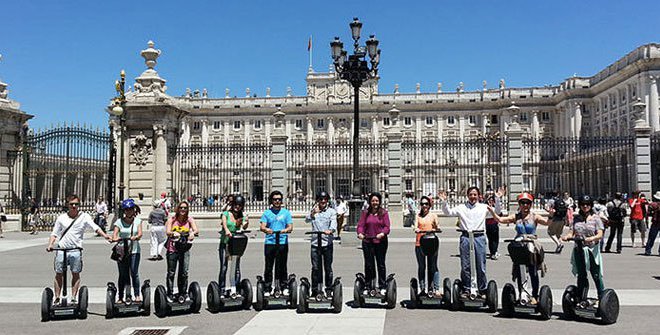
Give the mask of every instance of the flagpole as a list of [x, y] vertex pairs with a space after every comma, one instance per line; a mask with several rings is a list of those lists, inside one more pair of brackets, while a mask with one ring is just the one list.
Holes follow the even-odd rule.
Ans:
[[312, 42], [312, 37], [310, 34], [309, 43], [309, 70], [311, 71], [313, 69], [312, 64], [313, 45]]

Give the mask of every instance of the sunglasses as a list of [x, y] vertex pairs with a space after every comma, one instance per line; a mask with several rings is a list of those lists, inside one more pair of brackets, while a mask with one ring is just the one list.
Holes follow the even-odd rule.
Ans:
[[281, 202], [282, 200], [282, 198], [273, 198], [272, 201], [275, 202]]
[[519, 203], [522, 205], [530, 205], [533, 203], [529, 201], [520, 201]]
[[428, 206], [431, 204], [427, 202], [421, 202], [420, 205], [423, 206]]
[[72, 206], [80, 206], [80, 203], [78, 202], [71, 202], [67, 205]]
[[179, 207], [179, 210], [188, 210], [188, 207]]

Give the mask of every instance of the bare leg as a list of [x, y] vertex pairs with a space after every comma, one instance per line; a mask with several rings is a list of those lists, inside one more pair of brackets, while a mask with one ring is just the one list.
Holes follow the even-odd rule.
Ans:
[[55, 298], [58, 300], [61, 294], [61, 290], [63, 278], [63, 275], [60, 273], [56, 273], [54, 284]]
[[80, 273], [72, 273], [72, 297], [75, 299], [77, 299], [78, 291], [80, 284]]

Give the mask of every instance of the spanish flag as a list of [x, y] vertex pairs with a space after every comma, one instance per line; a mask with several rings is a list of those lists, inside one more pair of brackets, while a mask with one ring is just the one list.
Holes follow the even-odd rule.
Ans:
[[312, 38], [310, 35], [308, 42], [308, 46], [307, 48], [308, 52], [311, 51], [312, 47]]

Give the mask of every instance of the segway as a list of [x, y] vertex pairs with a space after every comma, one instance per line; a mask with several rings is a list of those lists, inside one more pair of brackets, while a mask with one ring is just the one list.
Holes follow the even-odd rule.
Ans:
[[[565, 319], [587, 318], [588, 319], [599, 319], [604, 324], [612, 324], [617, 321], [619, 313], [619, 300], [616, 292], [612, 289], [605, 289], [600, 299], [588, 297], [588, 288], [586, 288], [580, 293], [576, 285], [569, 285], [564, 292], [562, 298], [562, 308]], [[580, 237], [575, 237], [567, 239], [574, 241], [576, 246], [576, 257], [584, 257], [584, 239]], [[586, 275], [586, 267], [584, 267], [581, 274]], [[589, 261], [585, 258], [585, 264]]]
[[[302, 277], [300, 281], [300, 290], [299, 294], [300, 300], [297, 307], [297, 313], [304, 313], [310, 310], [331, 310], [335, 313], [340, 313], [342, 310], [343, 300], [341, 282], [340, 277], [336, 277], [331, 285], [332, 290], [330, 294], [323, 291], [323, 280], [319, 281], [315, 290], [316, 294], [312, 295], [310, 282], [307, 277]], [[307, 235], [316, 235], [317, 241], [317, 254], [320, 261], [322, 258], [322, 252], [321, 248], [323, 231], [313, 231], [304, 233]], [[323, 272], [323, 266], [319, 263], [319, 271]]]
[[530, 251], [528, 244], [535, 241], [521, 236], [514, 239], [503, 240], [509, 242], [508, 249], [509, 255], [513, 262], [513, 278], [517, 287], [517, 295], [513, 284], [506, 282], [502, 292], [502, 316], [511, 317], [516, 313], [527, 314], [539, 314], [543, 320], [549, 320], [552, 315], [553, 302], [552, 293], [550, 287], [546, 285], [541, 286], [537, 304], [531, 304], [532, 295], [530, 289], [530, 284], [527, 267], [534, 264], [533, 258], [535, 257], [534, 253]]
[[498, 295], [496, 282], [494, 280], [490, 280], [487, 285], [487, 290], [485, 300], [479, 293], [476, 272], [476, 255], [474, 249], [474, 234], [483, 234], [484, 230], [476, 230], [470, 231], [456, 230], [462, 233], [467, 233], [469, 237], [469, 254], [471, 273], [469, 294], [466, 298], [461, 295], [463, 284], [460, 279], [456, 279], [452, 286], [452, 309], [456, 311], [466, 308], [472, 308], [481, 309], [485, 308], [490, 313], [496, 312], [498, 305]]
[[230, 272], [229, 281], [230, 287], [222, 292], [218, 282], [214, 281], [210, 282], [207, 289], [207, 307], [212, 313], [216, 313], [226, 309], [244, 309], [249, 310], [252, 303], [252, 286], [249, 279], [244, 279], [237, 284], [236, 271], [239, 266], [240, 259], [243, 255], [248, 243], [248, 238], [246, 234], [250, 232], [249, 230], [235, 231], [229, 239], [227, 247], [227, 251], [230, 257], [227, 266]]
[[[410, 281], [410, 300], [407, 306], [410, 310], [421, 306], [436, 307], [444, 307], [449, 308], [451, 304], [451, 281], [448, 277], [443, 280], [443, 293], [442, 297], [437, 297], [432, 282], [427, 283], [427, 288], [419, 287], [418, 279], [413, 277]], [[435, 233], [441, 233], [441, 230], [420, 231], [419, 233], [423, 234], [420, 238], [420, 244], [421, 250], [424, 256], [427, 256], [437, 252], [439, 248], [439, 240]]]
[[62, 294], [59, 303], [53, 305], [54, 291], [48, 287], [43, 290], [41, 302], [41, 320], [44, 322], [54, 319], [65, 318], [73, 318], [86, 319], [88, 314], [88, 290], [87, 286], [80, 286], [78, 293], [78, 298], [77, 303], [70, 303], [67, 288], [68, 284], [67, 279], [68, 265], [67, 256], [67, 252], [73, 250], [79, 250], [82, 254], [82, 248], [78, 247], [74, 248], [52, 248], [53, 251], [63, 251], [63, 267]]
[[[395, 307], [397, 298], [397, 287], [395, 277], [394, 279], [395, 274], [389, 274], [386, 279], [386, 293], [382, 294], [379, 289], [377, 289], [376, 275], [372, 280], [370, 284], [370, 290], [366, 290], [367, 284], [364, 273], [357, 273], [354, 285], [354, 296], [353, 307], [355, 308], [364, 307], [368, 305], [373, 305], [384, 306], [388, 309], [391, 309]], [[366, 236], [365, 239], [375, 239], [377, 236]]]
[[[274, 278], [275, 286], [272, 290], [272, 292], [265, 292], [265, 283], [262, 276], [257, 276], [256, 301], [254, 308], [257, 312], [269, 307], [291, 308], [296, 309], [298, 301], [298, 287], [295, 274], [290, 274], [288, 277], [288, 292], [284, 292], [284, 288], [281, 288], [279, 278]], [[281, 231], [276, 231], [274, 232], [276, 244], [278, 248], [276, 256], [276, 263], [279, 253], [280, 237]]]
[[[188, 290], [188, 295], [180, 294], [174, 294], [172, 298], [168, 297], [166, 289], [163, 285], [158, 285], [155, 291], [154, 302], [154, 309], [157, 316], [161, 318], [165, 317], [171, 314], [192, 313], [197, 313], [201, 310], [202, 294], [200, 286], [198, 282], [194, 281], [190, 283]], [[193, 244], [186, 239], [189, 234], [181, 234], [181, 237], [186, 240], [179, 243], [184, 243]]]
[[109, 319], [120, 316], [137, 315], [149, 316], [151, 313], [151, 299], [150, 280], [148, 279], [143, 282], [141, 289], [141, 293], [143, 299], [141, 303], [134, 303], [128, 296], [123, 303], [116, 303], [117, 288], [113, 282], [107, 282], [106, 299], [106, 319]]

